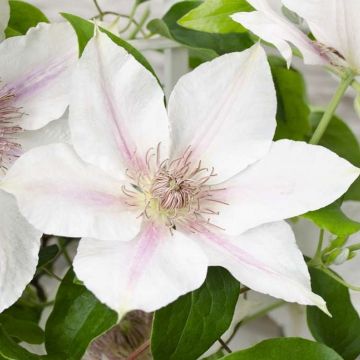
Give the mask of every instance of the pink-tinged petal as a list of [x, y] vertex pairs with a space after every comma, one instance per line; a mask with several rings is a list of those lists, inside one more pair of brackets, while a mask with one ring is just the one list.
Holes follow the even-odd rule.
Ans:
[[311, 291], [309, 272], [302, 255], [296, 244], [294, 235], [290, 226], [284, 222], [279, 222], [263, 225], [237, 236], [229, 237], [225, 233], [205, 231], [199, 234], [202, 247], [209, 257], [209, 265], [221, 266], [227, 269], [243, 284], [254, 290], [291, 302], [295, 302], [306, 305], [315, 305], [326, 312], [326, 306], [323, 299]]
[[0, 41], [2, 41], [5, 37], [4, 30], [6, 29], [10, 15], [10, 9], [9, 5], [8, 0], [0, 0]]
[[168, 228], [147, 221], [136, 238], [129, 242], [118, 241], [106, 242], [87, 238], [83, 238], [80, 242], [74, 262], [74, 269], [78, 278], [103, 302], [116, 311], [121, 316], [128, 311], [138, 309], [150, 312], [158, 309], [173, 301], [180, 296], [199, 287], [205, 279], [207, 270], [207, 258], [199, 247], [194, 241], [178, 231], [174, 231], [171, 236]]
[[319, 42], [328, 47], [331, 47], [344, 56], [349, 65], [354, 68], [355, 71], [360, 72], [360, 24], [359, 20], [360, 8], [360, 2], [357, 0], [305, 0], [301, 1], [295, 0], [283, 0], [284, 5], [294, 11], [306, 20], [312, 33]]
[[218, 222], [228, 232], [235, 235], [253, 227], [266, 223], [281, 220], [300, 215], [309, 211], [321, 208], [333, 202], [346, 192], [349, 187], [360, 174], [360, 170], [324, 147], [288, 140], [282, 140], [273, 143], [270, 152], [261, 160], [248, 168], [242, 173], [227, 182], [219, 185], [225, 189], [222, 199], [230, 205], [222, 207]]
[[171, 131], [172, 148], [171, 153], [173, 157], [181, 156], [190, 145], [194, 158], [202, 161], [205, 167], [214, 167], [217, 174], [217, 181], [224, 180], [234, 175], [266, 154], [270, 146], [275, 129], [276, 97], [270, 70], [265, 53], [258, 44], [249, 49], [240, 53], [226, 54], [210, 62], [204, 64], [182, 77], [175, 87], [169, 101], [169, 112]]
[[31, 280], [36, 270], [40, 245], [40, 240], [42, 233], [31, 226], [20, 213], [17, 207], [15, 197], [0, 190], [0, 270], [0, 312], [12, 305], [21, 295], [27, 285]]
[[78, 56], [78, 47], [76, 34], [68, 23], [46, 24], [42, 23], [35, 28], [30, 29], [26, 35], [13, 37], [3, 41], [0, 45], [0, 92], [10, 91], [15, 96], [14, 106], [19, 107], [24, 114], [21, 120], [21, 125], [23, 129], [35, 130], [62, 116], [69, 102], [70, 77]]
[[112, 178], [100, 169], [83, 162], [69, 145], [63, 144], [54, 144], [35, 148], [29, 151], [19, 158], [10, 169], [0, 186], [17, 197], [20, 210], [30, 223], [45, 233], [73, 237], [89, 236], [104, 240], [113, 240], [117, 239], [130, 240], [138, 233], [141, 220], [137, 218], [138, 214], [128, 206], [121, 188], [124, 183]]
[[90, 41], [84, 51], [74, 75], [70, 109], [70, 125], [74, 147], [84, 160], [99, 167], [117, 177], [122, 177], [127, 168], [144, 168], [146, 154], [150, 147], [156, 147], [161, 141], [164, 152], [168, 138], [168, 123], [163, 93], [154, 76], [122, 48], [111, 41], [109, 37], [102, 32], [98, 32], [96, 36]]
[[249, 0], [249, 3], [257, 10], [252, 12], [247, 12], [237, 13], [231, 16], [233, 20], [238, 22], [265, 41], [271, 43], [276, 47], [287, 62], [289, 67], [292, 59], [292, 50], [289, 44], [290, 43], [297, 47], [303, 55], [305, 64], [320, 65], [327, 64], [327, 60], [322, 54], [319, 48], [297, 27], [288, 20], [282, 13], [281, 9], [282, 5], [281, 0]]

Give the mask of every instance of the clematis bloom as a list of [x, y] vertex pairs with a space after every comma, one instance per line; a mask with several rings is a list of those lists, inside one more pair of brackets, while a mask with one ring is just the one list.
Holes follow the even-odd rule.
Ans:
[[[360, 11], [360, 2], [355, 0], [253, 0], [247, 0], [257, 11], [233, 14], [232, 18], [266, 41], [275, 45], [290, 65], [292, 57], [292, 51], [289, 43], [297, 47], [304, 57], [304, 63], [312, 65], [322, 65], [331, 64], [337, 66], [349, 68], [356, 74], [360, 74], [360, 24], [358, 18]], [[285, 15], [283, 6], [292, 11], [305, 20], [316, 40], [312, 40], [298, 27], [288, 19]]]
[[88, 44], [74, 73], [69, 119], [73, 145], [55, 144], [33, 149], [21, 157], [7, 174], [3, 187], [15, 195], [21, 210], [30, 223], [44, 232], [73, 237], [82, 237], [74, 262], [75, 273], [99, 299], [121, 314], [133, 309], [153, 311], [171, 302], [181, 295], [197, 288], [203, 283], [209, 265], [224, 266], [241, 282], [253, 289], [288, 301], [319, 306], [326, 311], [325, 301], [311, 291], [309, 274], [290, 227], [283, 219], [323, 207], [341, 196], [359, 175], [358, 169], [325, 148], [287, 140], [272, 142], [275, 129], [276, 95], [265, 53], [259, 44], [241, 53], [227, 54], [200, 66], [180, 79], [173, 91], [166, 112], [162, 91], [155, 77], [124, 50], [113, 43], [106, 35], [99, 33]]
[[[77, 40], [75, 34], [69, 25], [65, 24], [42, 24], [30, 30], [26, 35], [14, 37], [3, 41], [0, 45], [0, 183], [17, 158], [26, 151], [36, 146], [65, 140], [68, 132], [67, 118], [59, 119], [65, 111], [68, 104], [68, 88], [71, 72], [77, 60]], [[5, 309], [18, 299], [35, 272], [42, 233], [31, 226], [22, 216], [17, 207], [15, 198], [10, 194], [0, 189], [0, 311]]]

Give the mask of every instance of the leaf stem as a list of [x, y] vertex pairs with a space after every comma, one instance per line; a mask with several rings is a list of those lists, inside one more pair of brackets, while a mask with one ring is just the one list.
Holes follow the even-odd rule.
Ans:
[[135, 39], [136, 35], [140, 32], [143, 26], [148, 18], [150, 14], [150, 13], [149, 9], [146, 9], [143, 14], [140, 20], [133, 31], [131, 33], [128, 38], [130, 40]]
[[320, 266], [323, 264], [322, 259], [322, 250], [324, 235], [324, 230], [322, 229], [320, 229], [319, 239], [316, 251], [314, 256], [308, 263], [309, 266], [315, 266], [313, 267]]
[[97, 0], [93, 0], [93, 2], [95, 6], [99, 13], [99, 15], [98, 16], [101, 21], [102, 21], [104, 17], [104, 13], [99, 5]]
[[355, 244], [348, 246], [348, 249], [351, 251], [355, 251], [360, 250], [360, 243], [356, 243], [358, 244]]
[[328, 105], [326, 110], [315, 131], [309, 143], [312, 144], [318, 144], [326, 130], [339, 104], [347, 89], [353, 81], [355, 75], [349, 70], [341, 79], [340, 83], [333, 97]]
[[223, 349], [227, 351], [225, 352], [232, 353], [232, 351], [226, 343], [220, 338], [219, 337], [218, 341], [222, 346]]

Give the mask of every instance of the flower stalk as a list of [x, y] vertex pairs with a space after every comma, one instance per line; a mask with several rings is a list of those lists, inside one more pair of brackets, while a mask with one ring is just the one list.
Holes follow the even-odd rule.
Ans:
[[349, 71], [343, 76], [339, 85], [333, 97], [328, 105], [326, 110], [315, 131], [312, 137], [308, 143], [315, 145], [319, 143], [327, 128], [340, 102], [349, 86], [353, 82], [354, 76], [353, 72]]

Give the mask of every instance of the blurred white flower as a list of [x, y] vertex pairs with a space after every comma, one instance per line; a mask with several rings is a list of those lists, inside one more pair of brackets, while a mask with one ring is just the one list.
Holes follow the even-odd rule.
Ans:
[[[59, 141], [66, 138], [67, 130], [67, 119], [56, 120], [47, 125], [50, 121], [60, 118], [64, 113], [68, 104], [68, 89], [71, 71], [77, 60], [77, 40], [75, 34], [68, 24], [43, 24], [28, 31], [27, 35], [14, 37], [3, 41], [0, 45], [0, 183], [17, 158], [26, 151], [36, 146]], [[0, 311], [4, 310], [19, 298], [27, 283], [31, 280], [36, 268], [40, 243], [41, 232], [33, 228], [19, 213], [15, 199], [12, 195], [0, 190], [0, 299]]]
[[[257, 11], [233, 14], [232, 18], [240, 23], [262, 39], [276, 46], [289, 65], [292, 58], [292, 50], [289, 43], [293, 44], [302, 53], [305, 64], [318, 64], [322, 65], [330, 63], [336, 66], [347, 67], [360, 74], [360, 23], [358, 17], [360, 10], [360, 2], [356, 0], [261, 0], [247, 0]], [[316, 40], [312, 40], [294, 23], [290, 21], [288, 14], [290, 10], [305, 20]]]

